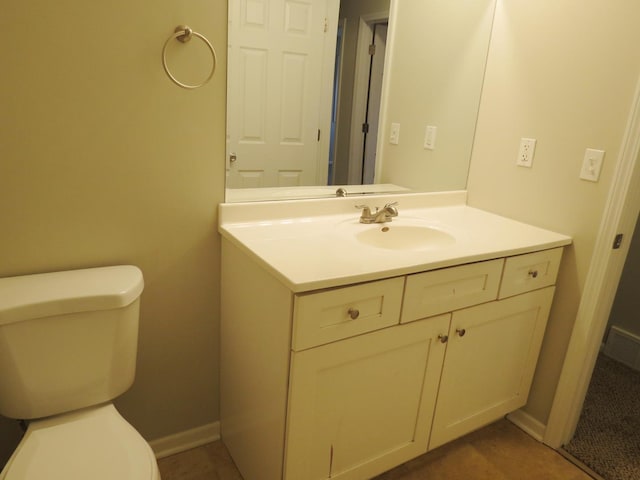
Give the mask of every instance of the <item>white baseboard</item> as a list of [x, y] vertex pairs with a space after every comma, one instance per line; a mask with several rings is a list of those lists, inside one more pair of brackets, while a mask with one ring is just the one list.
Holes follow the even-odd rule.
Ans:
[[608, 336], [604, 351], [605, 355], [636, 370], [640, 370], [640, 337], [634, 334], [616, 326], [612, 326]]
[[220, 439], [220, 422], [213, 422], [208, 424], [181, 432], [150, 441], [149, 443], [157, 458], [162, 458], [194, 448]]
[[535, 439], [541, 442], [543, 441], [546, 425], [542, 423], [521, 409], [518, 410], [507, 415], [507, 419], [509, 420]]

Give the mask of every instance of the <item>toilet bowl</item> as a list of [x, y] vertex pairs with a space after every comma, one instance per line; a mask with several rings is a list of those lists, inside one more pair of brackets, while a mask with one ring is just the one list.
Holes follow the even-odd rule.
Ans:
[[0, 475], [0, 480], [68, 480], [72, 479], [101, 480], [159, 480], [160, 476], [155, 457], [150, 447], [135, 429], [120, 415], [111, 403], [49, 418], [31, 423], [19, 445]]
[[0, 278], [0, 415], [29, 421], [26, 433], [0, 474], [0, 480], [159, 480], [160, 476], [154, 454], [145, 440], [118, 412], [111, 401], [128, 389], [134, 381], [138, 333], [139, 299], [143, 289], [142, 272], [135, 266], [115, 266], [5, 278]]

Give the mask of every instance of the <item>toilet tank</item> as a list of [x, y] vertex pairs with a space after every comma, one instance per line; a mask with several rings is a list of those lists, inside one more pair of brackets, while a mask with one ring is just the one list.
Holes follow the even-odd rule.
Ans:
[[142, 272], [136, 267], [126, 265], [0, 278], [0, 414], [10, 418], [29, 419], [50, 416], [110, 401], [128, 389], [132, 384], [135, 374], [138, 330], [139, 298], [143, 288]]

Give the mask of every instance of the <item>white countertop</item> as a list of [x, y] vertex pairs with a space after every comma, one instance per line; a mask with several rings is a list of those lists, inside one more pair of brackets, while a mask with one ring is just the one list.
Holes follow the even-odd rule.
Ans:
[[[220, 204], [220, 230], [221, 235], [247, 253], [295, 293], [338, 286], [413, 273], [461, 264], [542, 250], [571, 244], [571, 237], [512, 220], [465, 205], [465, 192], [448, 192], [440, 194], [413, 194], [386, 196], [354, 197], [288, 202], [270, 202], [255, 204]], [[418, 224], [444, 231], [456, 240], [443, 246], [423, 246], [416, 248], [395, 250], [361, 244], [355, 234], [366, 229]], [[398, 201], [399, 215], [387, 224], [359, 224], [360, 213], [354, 205], [366, 203], [373, 207], [393, 201]]]

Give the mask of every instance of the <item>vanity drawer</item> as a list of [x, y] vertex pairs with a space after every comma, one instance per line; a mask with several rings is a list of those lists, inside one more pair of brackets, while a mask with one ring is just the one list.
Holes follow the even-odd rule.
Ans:
[[404, 277], [398, 277], [315, 293], [296, 295], [294, 302], [292, 349], [297, 351], [397, 324], [399, 320], [404, 282]]
[[502, 283], [500, 289], [499, 298], [503, 298], [538, 289], [555, 284], [563, 248], [559, 247], [554, 249], [541, 251], [507, 258], [506, 260]]
[[493, 260], [437, 270], [408, 276], [405, 291], [405, 299], [402, 312], [401, 323], [411, 322], [423, 318], [494, 300], [497, 298], [504, 259]]

